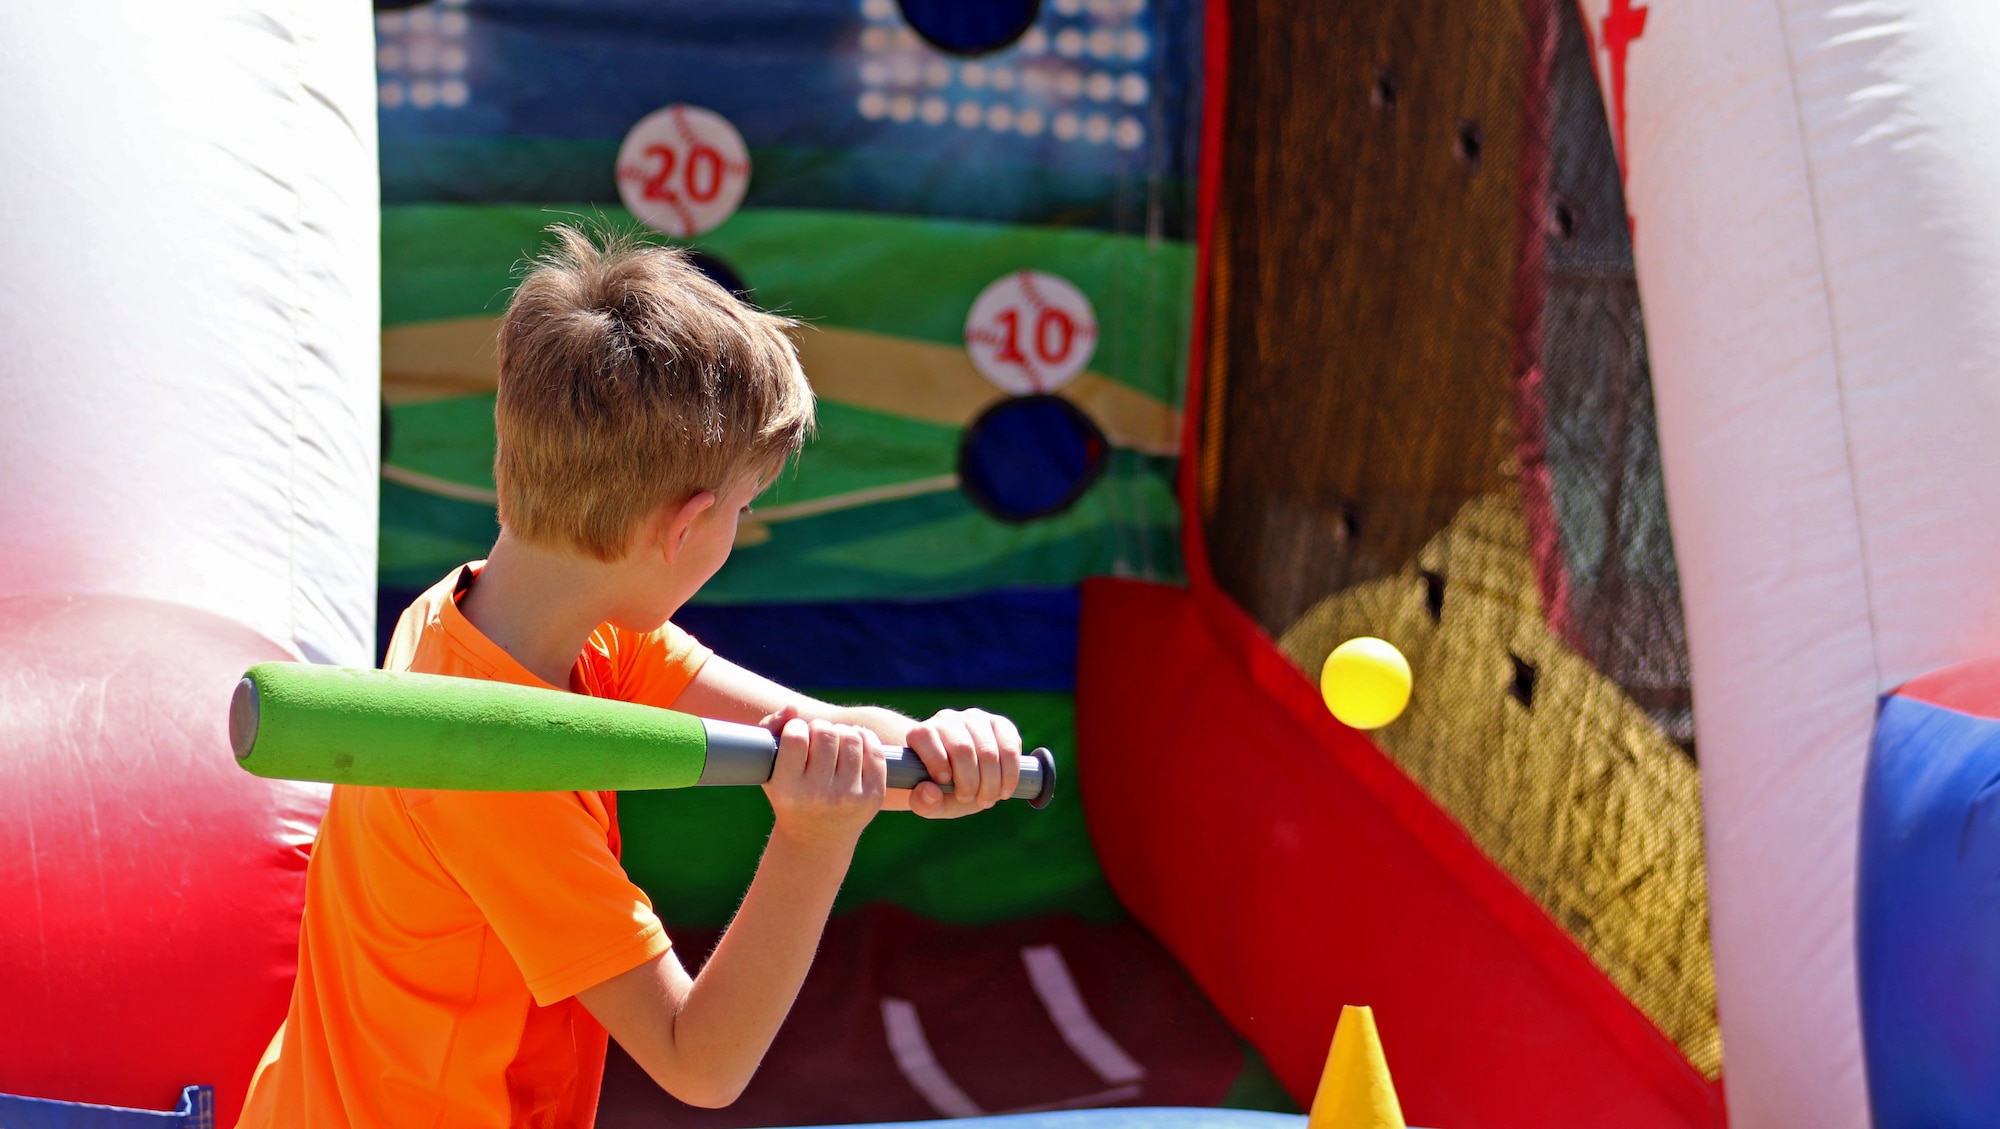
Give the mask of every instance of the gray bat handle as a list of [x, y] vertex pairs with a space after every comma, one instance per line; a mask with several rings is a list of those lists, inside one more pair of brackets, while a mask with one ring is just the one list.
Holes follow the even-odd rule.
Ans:
[[[774, 767], [777, 745], [776, 736], [761, 727], [704, 719], [707, 736], [707, 755], [698, 785], [752, 785], [768, 782]], [[1053, 798], [1056, 786], [1056, 771], [1052, 755], [1045, 747], [1020, 756], [1020, 777], [1011, 799], [1026, 799], [1034, 809], [1045, 808]], [[904, 747], [886, 750], [889, 788], [907, 789], [931, 779], [918, 756]], [[941, 784], [942, 791], [951, 793], [952, 784]]]

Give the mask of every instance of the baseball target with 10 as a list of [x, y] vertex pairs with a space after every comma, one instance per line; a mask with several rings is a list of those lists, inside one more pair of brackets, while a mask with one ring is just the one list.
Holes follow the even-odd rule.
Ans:
[[644, 224], [672, 236], [689, 239], [718, 227], [735, 213], [747, 190], [752, 165], [741, 133], [723, 116], [702, 107], [676, 103], [645, 116], [627, 133], [617, 158], [616, 179], [622, 201]]
[[968, 314], [964, 332], [967, 351], [979, 372], [999, 388], [1016, 395], [1050, 392], [1077, 377], [1093, 356], [1099, 328], [1089, 299], [1068, 280], [1041, 271], [1019, 270], [992, 282], [977, 296]]

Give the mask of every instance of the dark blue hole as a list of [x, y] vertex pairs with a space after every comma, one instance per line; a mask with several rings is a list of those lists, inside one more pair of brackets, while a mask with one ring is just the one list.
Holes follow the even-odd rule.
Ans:
[[1010, 46], [1024, 34], [1039, 14], [1040, 0], [899, 0], [899, 6], [906, 21], [922, 38], [943, 51], [966, 56], [986, 54]]
[[1001, 401], [978, 417], [963, 434], [957, 467], [963, 491], [982, 509], [1000, 520], [1019, 523], [1059, 513], [1073, 505], [1103, 471], [1110, 446], [1101, 431], [1082, 411], [1065, 399], [1051, 395], [1033, 395]]
[[729, 264], [718, 256], [700, 249], [686, 248], [684, 253], [688, 261], [710, 279], [745, 302], [755, 304], [752, 300], [752, 292], [739, 273]]

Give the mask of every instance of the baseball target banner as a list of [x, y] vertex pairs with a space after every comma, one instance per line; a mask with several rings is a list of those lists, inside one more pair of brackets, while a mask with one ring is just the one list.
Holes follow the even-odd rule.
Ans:
[[[389, 418], [379, 573], [389, 607], [490, 546], [495, 532], [491, 343], [501, 301], [559, 220], [629, 230], [685, 247], [696, 265], [749, 302], [802, 321], [797, 345], [819, 401], [818, 438], [757, 504], [729, 564], [700, 595], [711, 606], [858, 600], [985, 600], [998, 590], [1060, 593], [1073, 622], [1073, 584], [1100, 573], [1180, 580], [1180, 512], [1172, 490], [1194, 273], [1192, 185], [1201, 9], [1189, 0], [1025, 6], [972, 56], [947, 32], [978, 5], [936, 6], [943, 32], [888, 0], [746, 0], [722, 7], [695, 0], [606, 0], [585, 7], [531, 0], [500, 10], [460, 0], [375, 15], [383, 157], [385, 403]], [[1065, 402], [987, 416], [999, 400], [1054, 393]], [[806, 679], [850, 681], [860, 675], [840, 664]]]
[[620, 197], [633, 214], [652, 229], [680, 238], [691, 238], [713, 230], [734, 215], [748, 188], [752, 161], [742, 135], [725, 117], [702, 107], [677, 104], [653, 112], [635, 124], [620, 147], [616, 175]]

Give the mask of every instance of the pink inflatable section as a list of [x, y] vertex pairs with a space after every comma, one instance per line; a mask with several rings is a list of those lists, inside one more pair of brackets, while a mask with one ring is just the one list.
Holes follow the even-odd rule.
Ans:
[[223, 617], [158, 601], [119, 596], [0, 597], [0, 868], [0, 1017], [0, 1092], [155, 1109], [171, 1108], [184, 1084], [214, 1085], [218, 1124], [233, 1124], [252, 1070], [284, 1014], [294, 970], [306, 855], [326, 798], [321, 786], [268, 782], [237, 770], [226, 735], [226, 703], [245, 666], [288, 656], [278, 645]]
[[1739, 1129], [1863, 1129], [1870, 1123], [1858, 1011], [1854, 910], [1863, 775], [1881, 696], [1911, 677], [2000, 650], [2000, 522], [2000, 207], [2000, 118], [2000, 6], [1989, 0], [1579, 0], [1594, 42], [1627, 190], [1693, 672], [1717, 987], [1731, 1123]]
[[0, 286], [0, 660], [0, 1093], [166, 1110], [190, 1082], [214, 1086], [219, 1124], [233, 1124], [250, 1073], [283, 1015], [293, 974], [305, 855], [325, 798], [316, 788], [265, 783], [237, 770], [224, 731], [227, 698], [246, 664], [279, 657], [366, 664], [372, 656], [379, 417], [379, 190], [376, 172], [372, 14], [359, 0], [215, 0], [159, 6], [79, 0], [0, 10], [1, 104], [0, 238], [9, 266]]

